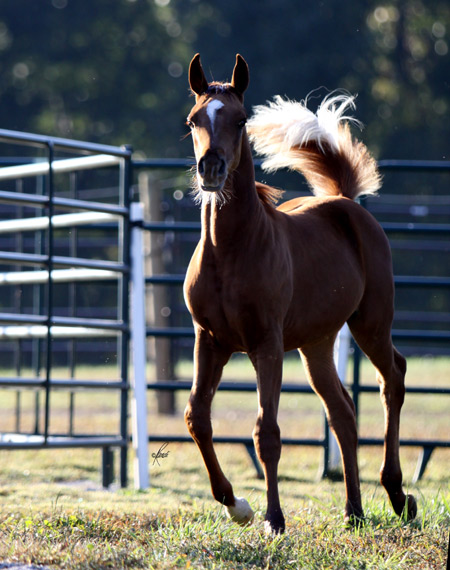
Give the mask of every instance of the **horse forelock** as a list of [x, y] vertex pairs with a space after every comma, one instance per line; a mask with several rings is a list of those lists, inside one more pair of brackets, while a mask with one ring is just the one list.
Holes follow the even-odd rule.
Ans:
[[232, 86], [227, 83], [213, 82], [208, 85], [208, 88], [205, 94], [222, 94], [230, 92], [232, 88]]
[[216, 82], [215, 81], [208, 84], [208, 87], [201, 95], [209, 96], [214, 95], [231, 95], [236, 96], [242, 103], [242, 97], [234, 87], [230, 83]]

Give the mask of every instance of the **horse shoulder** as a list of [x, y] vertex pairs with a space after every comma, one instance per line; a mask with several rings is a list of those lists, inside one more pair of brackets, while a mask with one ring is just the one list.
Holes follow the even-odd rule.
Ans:
[[217, 281], [212, 260], [208, 260], [208, 253], [203, 244], [200, 240], [196, 248], [188, 266], [184, 283], [184, 295], [186, 303], [190, 311], [194, 316], [202, 312], [203, 307], [211, 297], [211, 289]]

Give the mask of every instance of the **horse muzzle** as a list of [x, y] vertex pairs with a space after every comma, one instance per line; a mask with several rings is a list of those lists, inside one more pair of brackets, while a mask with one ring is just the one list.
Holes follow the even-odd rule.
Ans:
[[200, 187], [203, 191], [212, 192], [216, 192], [221, 191], [225, 183], [228, 173], [227, 162], [218, 152], [212, 151], [207, 151], [202, 158], [198, 161], [197, 168], [197, 176]]

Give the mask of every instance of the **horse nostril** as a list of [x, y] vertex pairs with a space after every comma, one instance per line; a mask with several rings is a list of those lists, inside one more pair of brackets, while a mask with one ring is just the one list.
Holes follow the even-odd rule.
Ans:
[[204, 174], [205, 167], [204, 166], [204, 161], [205, 163], [203, 156], [198, 163], [198, 170], [199, 174], [203, 176]]
[[207, 178], [209, 182], [214, 184], [218, 183], [215, 179], [218, 177], [225, 177], [227, 170], [227, 165], [226, 160], [222, 158], [215, 153], [208, 152], [197, 162], [197, 174], [204, 179]]

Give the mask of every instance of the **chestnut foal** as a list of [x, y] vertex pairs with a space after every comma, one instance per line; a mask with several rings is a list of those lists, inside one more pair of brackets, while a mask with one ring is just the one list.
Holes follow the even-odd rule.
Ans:
[[186, 424], [203, 457], [215, 499], [226, 506], [232, 519], [246, 525], [254, 515], [246, 499], [236, 497], [220, 466], [214, 450], [210, 415], [212, 402], [225, 365], [234, 351], [247, 353], [257, 373], [258, 413], [253, 438], [264, 471], [267, 489], [266, 531], [280, 533], [286, 527], [279, 499], [277, 473], [281, 449], [280, 432], [277, 421], [284, 352], [298, 347], [310, 384], [322, 400], [331, 427], [338, 441], [343, 461], [346, 492], [345, 519], [352, 524], [363, 518], [357, 460], [357, 434], [354, 404], [340, 381], [333, 362], [333, 346], [339, 330], [347, 322], [356, 341], [376, 367], [386, 419], [384, 457], [380, 476], [396, 513], [413, 518], [417, 511], [415, 499], [403, 492], [399, 453], [399, 416], [404, 397], [405, 360], [391, 344], [394, 290], [389, 246], [383, 231], [370, 214], [352, 200], [363, 194], [374, 193], [381, 184], [375, 162], [363, 144], [352, 139], [344, 113], [354, 99], [340, 95], [325, 100], [315, 115], [305, 105], [276, 98], [272, 105], [257, 108], [249, 130], [257, 151], [268, 156], [268, 168], [289, 167], [303, 172], [316, 196], [294, 199], [275, 208], [276, 189], [256, 183], [242, 97], [250, 81], [246, 61], [237, 55], [231, 83], [207, 83], [198, 53], [190, 63], [189, 82], [196, 99], [187, 121], [191, 129], [196, 159], [197, 197], [201, 204], [202, 234], [186, 274], [184, 294], [195, 325], [194, 380], [185, 415]]

